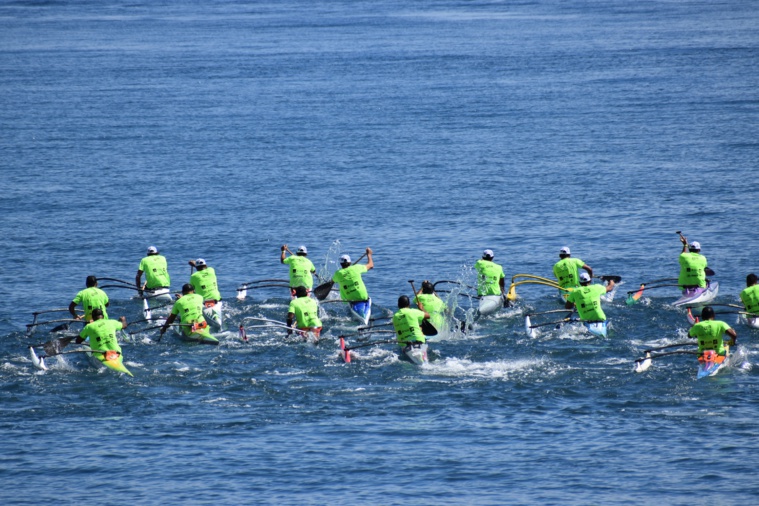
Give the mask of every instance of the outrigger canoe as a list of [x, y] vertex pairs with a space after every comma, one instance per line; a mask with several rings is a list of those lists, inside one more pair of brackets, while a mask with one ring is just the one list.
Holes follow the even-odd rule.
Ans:
[[349, 309], [351, 317], [352, 317], [363, 325], [368, 325], [371, 317], [372, 301], [370, 297], [368, 300], [362, 301], [348, 301]]
[[480, 297], [479, 302], [479, 315], [484, 316], [494, 313], [500, 309], [504, 307], [504, 300], [502, 295], [485, 295]]
[[716, 351], [712, 350], [705, 350], [698, 358], [699, 364], [698, 368], [697, 379], [716, 375], [720, 370], [728, 365], [729, 347], [725, 345], [726, 353], [724, 356], [718, 355]]
[[428, 354], [427, 356], [428, 346], [426, 343], [416, 342], [406, 344], [406, 345], [401, 348], [403, 355], [416, 365], [422, 365], [428, 362]]
[[709, 281], [705, 288], [698, 287], [694, 288], [687, 288], [682, 292], [682, 296], [673, 303], [673, 306], [677, 307], [682, 306], [692, 306], [705, 305], [712, 301], [717, 296], [719, 289], [719, 283], [716, 281]]

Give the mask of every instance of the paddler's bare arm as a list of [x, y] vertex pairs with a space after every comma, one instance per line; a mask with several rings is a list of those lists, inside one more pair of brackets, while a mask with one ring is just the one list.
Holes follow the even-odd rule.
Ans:
[[367, 259], [367, 263], [366, 266], [367, 270], [371, 270], [374, 266], [372, 254], [373, 254], [371, 248], [367, 247], [366, 250]]

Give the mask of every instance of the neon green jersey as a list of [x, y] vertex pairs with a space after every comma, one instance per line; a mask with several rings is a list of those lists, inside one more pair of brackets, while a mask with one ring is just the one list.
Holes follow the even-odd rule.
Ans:
[[290, 301], [288, 312], [295, 315], [297, 328], [301, 329], [322, 327], [322, 323], [318, 317], [318, 306], [316, 301], [309, 297], [299, 297]]
[[740, 297], [745, 307], [747, 312], [757, 314], [759, 314], [759, 284], [756, 284], [746, 288], [740, 293]]
[[[203, 298], [199, 295], [195, 293], [184, 295], [173, 304], [171, 314], [180, 316], [181, 324], [192, 324], [205, 322], [203, 315]], [[182, 332], [186, 335], [190, 335], [192, 331], [190, 326], [181, 326]], [[198, 333], [210, 335], [210, 332], [207, 327]]]
[[679, 264], [681, 268], [678, 280], [681, 289], [686, 286], [697, 286], [703, 288], [707, 286], [706, 281], [706, 275], [704, 270], [707, 266], [707, 258], [699, 253], [691, 252], [680, 253], [679, 260]]
[[217, 281], [215, 271], [212, 267], [206, 267], [205, 269], [197, 271], [191, 275], [190, 282], [192, 284], [196, 294], [200, 295], [204, 301], [217, 301], [221, 300], [221, 296], [217, 286]]
[[146, 289], [152, 289], [164, 287], [170, 287], [170, 277], [167, 268], [167, 262], [164, 256], [160, 255], [149, 255], [142, 259], [139, 266], [139, 270], [146, 274]]
[[430, 315], [430, 322], [436, 329], [441, 329], [445, 323], [445, 312], [447, 308], [443, 300], [434, 294], [418, 294], [417, 297], [425, 311]]
[[558, 281], [558, 284], [563, 288], [569, 287], [574, 288], [580, 286], [579, 279], [579, 270], [584, 264], [583, 260], [576, 258], [569, 257], [561, 260], [553, 266], [553, 271], [554, 275]]
[[85, 339], [89, 339], [89, 345], [92, 350], [103, 351], [113, 350], [122, 352], [117, 340], [117, 332], [123, 328], [121, 321], [117, 320], [109, 320], [104, 318], [92, 322], [86, 325], [78, 336]]
[[581, 286], [572, 291], [568, 296], [567, 301], [574, 303], [580, 317], [581, 321], [605, 321], [606, 317], [601, 307], [600, 297], [606, 293], [606, 287], [601, 285], [588, 285], [586, 286]]
[[700, 353], [706, 350], [715, 350], [720, 355], [725, 355], [726, 351], [724, 345], [724, 341], [723, 337], [726, 331], [731, 328], [727, 323], [717, 320], [705, 320], [694, 325], [690, 330], [688, 336], [695, 337], [698, 341], [698, 352]]
[[395, 313], [392, 320], [397, 337], [399, 343], [418, 342], [426, 342], [425, 337], [421, 330], [420, 324], [424, 319], [424, 312], [420, 310], [411, 308], [402, 308]]
[[282, 263], [289, 265], [290, 287], [304, 286], [310, 290], [313, 286], [313, 272], [315, 272], [315, 268], [312, 262], [304, 256], [294, 255], [284, 259]]
[[501, 291], [499, 281], [505, 278], [503, 270], [501, 266], [489, 260], [480, 259], [476, 262], [474, 267], [478, 274], [478, 295], [500, 295]]
[[101, 309], [103, 311], [104, 319], [108, 319], [106, 307], [109, 301], [108, 297], [104, 291], [96, 287], [89, 287], [77, 293], [73, 301], [76, 305], [81, 304], [84, 311], [84, 320], [88, 321], [92, 319], [92, 311], [97, 308]]
[[333, 276], [332, 280], [338, 283], [340, 287], [340, 291], [341, 299], [347, 301], [364, 301], [369, 299], [367, 290], [362, 279], [362, 274], [368, 271], [365, 264], [356, 264], [348, 267], [339, 269]]

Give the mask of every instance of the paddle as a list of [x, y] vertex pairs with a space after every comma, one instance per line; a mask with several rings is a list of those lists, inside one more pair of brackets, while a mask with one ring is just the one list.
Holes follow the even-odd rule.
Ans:
[[626, 302], [627, 305], [634, 305], [642, 296], [644, 290], [656, 289], [657, 288], [679, 286], [678, 284], [664, 284], [652, 286], [648, 286], [645, 284], [641, 284], [640, 288], [636, 291], [631, 291], [627, 292], [628, 296]]
[[[428, 319], [423, 319], [420, 326], [422, 333], [426, 336], [434, 336], [438, 334], [437, 330]], [[407, 280], [411, 285], [414, 295], [415, 299], [415, 303], [419, 306], [419, 302], [417, 293], [415, 289], [413, 280]]]
[[675, 351], [654, 355], [647, 354], [646, 357], [640, 358], [635, 360], [635, 364], [634, 371], [637, 373], [643, 372], [650, 368], [652, 359], [659, 358], [666, 356], [680, 354], [696, 355], [697, 356], [702, 355], [698, 352], [684, 351]]
[[39, 344], [28, 346], [31, 348], [42, 348], [47, 355], [48, 356], [53, 356], [61, 353], [59, 352], [79, 336], [77, 335], [73, 335], [57, 339], [55, 339]]
[[540, 324], [530, 325], [529, 328], [536, 328], [544, 326], [553, 325], [560, 325], [564, 323], [573, 322], [579, 321], [579, 320], [570, 316], [567, 317], [561, 320], [549, 322], [541, 323]]
[[[333, 279], [328, 281], [314, 288], [312, 292], [317, 299], [321, 301], [325, 299], [329, 294], [331, 290], [335, 283]], [[364, 253], [354, 262], [351, 264], [354, 265], [356, 264], [361, 260], [367, 255]]]
[[602, 275], [598, 276], [592, 276], [597, 279], [601, 279], [603, 281], [614, 281], [612, 282], [617, 283], [621, 282], [622, 278], [621, 276], [613, 275]]

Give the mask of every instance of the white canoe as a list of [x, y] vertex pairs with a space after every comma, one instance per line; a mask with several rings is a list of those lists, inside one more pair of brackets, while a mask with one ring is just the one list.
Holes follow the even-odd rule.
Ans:
[[426, 343], [411, 343], [413, 344], [408, 344], [402, 348], [402, 353], [412, 362], [417, 365], [422, 365], [428, 362], [428, 358], [427, 354], [428, 346]]
[[746, 322], [748, 326], [755, 329], [759, 329], [759, 317], [746, 317]]
[[170, 288], [166, 287], [165, 288], [147, 289], [143, 290], [143, 298], [151, 302], [152, 307], [153, 306], [173, 301], [170, 291]]
[[608, 320], [604, 321], [592, 322], [583, 322], [584, 326], [587, 328], [590, 333], [596, 336], [601, 337], [607, 337], [608, 327]]
[[719, 289], [719, 282], [713, 281], [708, 283], [707, 287], [690, 289], [683, 290], [682, 296], [672, 304], [676, 307], [683, 306], [705, 305], [713, 300], [717, 296]]
[[222, 301], [212, 302], [214, 301], [206, 301], [202, 310], [204, 318], [213, 331], [221, 331], [223, 323], [222, 310]]
[[485, 295], [480, 297], [479, 304], [479, 315], [484, 316], [494, 313], [503, 307], [503, 295]]

